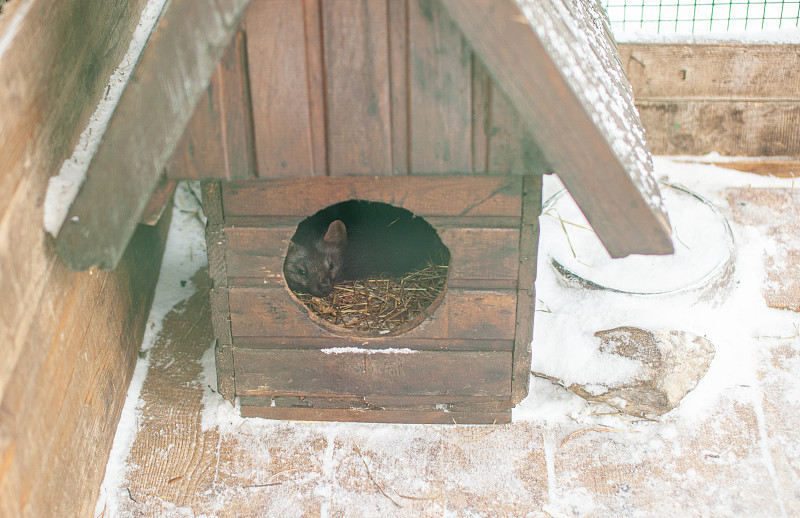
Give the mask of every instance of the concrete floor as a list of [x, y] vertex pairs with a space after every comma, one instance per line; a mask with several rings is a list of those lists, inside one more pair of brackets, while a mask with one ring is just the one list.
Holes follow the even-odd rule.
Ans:
[[[240, 420], [209, 387], [208, 370], [212, 337], [208, 305], [208, 279], [202, 271], [195, 276], [198, 292], [171, 310], [150, 353], [150, 366], [142, 388], [133, 444], [120, 473], [110, 475], [97, 514], [108, 516], [745, 516], [800, 516], [800, 341], [797, 336], [763, 336], [755, 354], [757, 381], [715, 396], [709, 411], [692, 418], [668, 414], [656, 420], [641, 420], [610, 412], [607, 406], [589, 404], [549, 380], [533, 378], [530, 404], [554, 405], [564, 419], [519, 421], [501, 426], [394, 425], [274, 422], [258, 419]], [[790, 191], [768, 193], [745, 189], [729, 196], [730, 212], [738, 225], [765, 228], [787, 247], [781, 263], [766, 257], [765, 299], [793, 316], [798, 308], [800, 275], [787, 277], [787, 263], [800, 257], [794, 238], [800, 213], [800, 199]], [[776, 221], [775, 209], [785, 216]]]

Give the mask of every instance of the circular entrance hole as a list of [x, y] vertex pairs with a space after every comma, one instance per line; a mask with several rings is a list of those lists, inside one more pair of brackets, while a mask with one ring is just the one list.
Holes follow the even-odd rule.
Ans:
[[288, 248], [283, 267], [286, 283], [298, 300], [306, 306], [314, 320], [333, 332], [362, 336], [391, 336], [403, 333], [416, 326], [435, 310], [444, 295], [451, 254], [432, 226], [422, 218], [405, 209], [384, 203], [358, 200], [350, 200], [329, 206], [300, 222]]

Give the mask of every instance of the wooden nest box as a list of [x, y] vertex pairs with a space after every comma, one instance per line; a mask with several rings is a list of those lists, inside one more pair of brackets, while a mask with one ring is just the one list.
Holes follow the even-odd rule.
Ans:
[[[311, 0], [252, 0], [229, 8], [243, 17], [218, 39], [221, 60], [195, 97], [172, 142], [165, 137], [167, 178], [203, 178], [209, 264], [219, 392], [228, 399], [240, 398], [242, 415], [286, 419], [445, 423], [501, 423], [510, 421], [511, 408], [528, 394], [542, 173], [557, 172], [613, 257], [637, 253], [662, 254], [672, 252], [669, 227], [652, 174], [652, 161], [605, 15], [594, 0]], [[339, 331], [313, 315], [287, 287], [282, 264], [298, 222], [322, 209], [346, 200], [365, 200], [399, 206], [428, 221], [450, 252], [445, 292], [410, 330], [378, 336]], [[60, 250], [81, 248], [73, 238], [59, 236]], [[159, 176], [153, 173], [148, 184], [151, 193]]]

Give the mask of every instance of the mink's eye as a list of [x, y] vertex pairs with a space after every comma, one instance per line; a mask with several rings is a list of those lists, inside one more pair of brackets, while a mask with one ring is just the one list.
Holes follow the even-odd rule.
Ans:
[[304, 268], [301, 268], [297, 269], [298, 276], [299, 275], [305, 277], [307, 276], [307, 272]]

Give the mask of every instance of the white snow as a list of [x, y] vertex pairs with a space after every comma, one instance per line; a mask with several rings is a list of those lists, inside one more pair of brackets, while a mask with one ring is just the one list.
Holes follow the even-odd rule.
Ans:
[[[140, 357], [137, 362], [110, 454], [105, 477], [97, 502], [95, 516], [105, 512], [105, 516], [117, 516], [117, 493], [121, 487], [119, 482], [124, 475], [126, 458], [136, 436], [141, 409], [140, 393], [150, 364], [149, 352], [161, 330], [165, 316], [173, 307], [193, 294], [198, 288], [189, 280], [201, 268], [207, 265], [207, 258], [204, 235], [204, 221], [198, 218], [199, 208], [199, 182], [181, 182], [176, 190], [170, 230], [168, 235], [156, 290], [146, 326]], [[211, 363], [213, 368], [213, 349], [211, 349]]]
[[[76, 197], [84, 180], [91, 160], [98, 148], [115, 109], [149, 37], [167, 0], [148, 0], [143, 10], [138, 24], [133, 33], [129, 47], [116, 70], [112, 73], [106, 86], [104, 95], [91, 117], [87, 126], [81, 135], [71, 157], [64, 161], [57, 175], [50, 177], [45, 197], [43, 224], [46, 231], [55, 237], [60, 231], [67, 216], [69, 209]], [[0, 40], [0, 59], [4, 49]], [[26, 7], [33, 2], [27, 2]]]
[[419, 352], [419, 351], [406, 348], [395, 348], [371, 349], [352, 347], [337, 347], [335, 348], [329, 348], [321, 349], [321, 352], [325, 354], [346, 354], [350, 353], [367, 354], [414, 354]]
[[725, 31], [702, 33], [675, 32], [671, 33], [656, 33], [642, 29], [621, 31], [615, 29], [614, 34], [615, 40], [619, 43], [675, 43], [696, 44], [722, 42], [738, 42], [754, 44], [795, 44], [800, 43], [800, 27], [791, 29], [748, 31]]
[[[583, 290], [565, 286], [550, 264], [551, 252], [559, 247], [563, 234], [560, 228], [543, 227], [540, 239], [532, 370], [558, 378], [568, 383], [602, 383], [631, 373], [628, 365], [608, 358], [597, 350], [594, 332], [625, 325], [654, 330], [682, 330], [707, 338], [716, 346], [717, 353], [708, 373], [673, 413], [685, 418], [697, 418], [710, 408], [721, 394], [738, 395], [749, 401], [751, 394], [737, 390], [741, 385], [756, 386], [756, 358], [761, 338], [768, 336], [792, 336], [796, 334], [797, 314], [767, 307], [762, 296], [764, 250], [770, 246], [769, 238], [752, 227], [744, 227], [731, 222], [736, 250], [735, 269], [730, 289], [709, 300], [699, 299], [691, 293], [644, 297], [608, 292]], [[757, 176], [710, 165], [684, 162], [688, 157], [655, 157], [655, 173], [668, 183], [680, 183], [701, 194], [724, 214], [730, 214], [724, 191], [726, 187], [744, 186], [765, 187], [793, 187], [794, 180]], [[679, 270], [674, 268], [656, 269], [648, 258], [638, 258], [627, 265], [626, 275], [638, 278], [667, 276]], [[515, 409], [514, 419], [525, 419], [542, 414], [535, 407], [542, 404], [537, 390], [541, 380], [536, 380], [531, 395]], [[546, 178], [550, 189], [558, 187], [556, 178]]]

